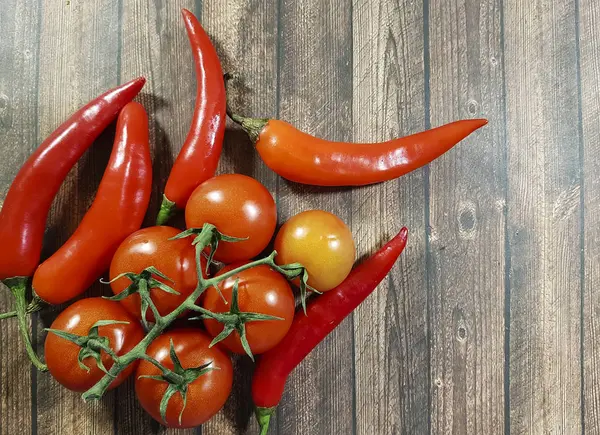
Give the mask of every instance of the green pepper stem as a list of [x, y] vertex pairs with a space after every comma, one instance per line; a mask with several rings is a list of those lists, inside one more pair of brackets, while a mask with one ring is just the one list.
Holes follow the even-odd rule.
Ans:
[[255, 410], [255, 414], [260, 427], [260, 435], [267, 435], [271, 418], [275, 412], [276, 408], [274, 407], [267, 408], [261, 407], [257, 407]]
[[[261, 133], [268, 123], [270, 119], [262, 118], [252, 118], [246, 117], [233, 113], [229, 104], [229, 98], [227, 98], [226, 105], [226, 113], [235, 123], [239, 124], [248, 135], [255, 145], [258, 141]], [[227, 88], [228, 82], [234, 77], [227, 72], [224, 76], [225, 87]], [[230, 93], [226, 93], [227, 97]]]
[[14, 277], [2, 281], [11, 291], [15, 299], [16, 315], [18, 322], [18, 327], [24, 343], [26, 351], [33, 365], [39, 370], [43, 372], [48, 370], [47, 366], [39, 359], [31, 343], [30, 330], [27, 320], [27, 311], [28, 305], [26, 299], [26, 294], [28, 278], [26, 277]]
[[177, 207], [175, 202], [171, 201], [163, 194], [163, 199], [159, 211], [156, 221], [156, 225], [161, 226], [166, 224], [177, 212]]
[[[26, 314], [31, 314], [42, 310], [45, 304], [41, 298], [34, 294], [32, 301], [27, 305], [26, 310]], [[0, 320], [17, 317], [17, 311], [12, 311], [8, 312], [2, 313], [0, 315]]]

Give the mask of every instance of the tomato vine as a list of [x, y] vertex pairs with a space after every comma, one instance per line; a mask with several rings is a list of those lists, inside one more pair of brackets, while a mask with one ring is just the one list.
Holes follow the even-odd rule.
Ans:
[[[195, 260], [197, 265], [198, 283], [194, 291], [175, 309], [165, 316], [160, 315], [149, 294], [149, 290], [155, 288], [171, 293], [178, 293], [166, 284], [154, 277], [169, 281], [168, 277], [154, 267], [148, 267], [139, 274], [131, 273], [120, 274], [117, 278], [127, 277], [132, 283], [120, 293], [107, 299], [120, 300], [134, 293], [139, 293], [141, 302], [142, 319], [145, 319], [145, 313], [149, 308], [155, 316], [154, 325], [144, 322], [148, 331], [145, 337], [130, 351], [120, 356], [110, 353], [113, 364], [100, 381], [82, 394], [84, 401], [100, 399], [108, 389], [114, 379], [131, 364], [137, 360], [146, 360], [157, 366], [161, 372], [160, 380], [168, 382], [170, 386], [165, 394], [161, 408], [161, 414], [172, 396], [178, 392], [185, 398], [188, 384], [209, 370], [219, 368], [207, 366], [184, 370], [180, 367], [174, 371], [158, 365], [146, 353], [150, 344], [158, 337], [184, 312], [190, 311], [219, 320], [227, 320], [230, 331], [237, 330], [243, 338], [244, 322], [263, 320], [277, 320], [278, 318], [257, 313], [248, 313], [240, 312], [236, 304], [232, 303], [232, 312], [225, 314], [212, 313], [195, 303], [208, 288], [217, 287], [223, 281], [236, 275], [245, 270], [262, 265], [267, 265], [290, 281], [300, 278], [304, 306], [304, 300], [307, 290], [306, 282], [308, 278], [306, 270], [301, 264], [277, 265], [274, 260], [278, 252], [274, 251], [268, 256], [251, 262], [212, 278], [205, 278], [202, 273], [201, 260], [204, 250], [208, 247], [212, 251], [216, 250], [219, 241], [235, 242], [240, 240], [220, 233], [214, 225], [206, 224], [200, 229], [186, 230], [172, 239], [194, 236], [192, 243], [195, 248]], [[81, 346], [84, 354], [83, 346], [97, 342], [97, 328], [92, 328], [89, 336], [85, 337], [69, 334], [60, 334], [61, 337]], [[106, 351], [105, 346], [95, 346], [93, 349]], [[252, 356], [249, 346], [244, 346], [250, 357]], [[173, 351], [171, 356], [175, 364], [177, 357]], [[219, 341], [215, 339], [211, 345]], [[103, 322], [112, 322], [108, 319]], [[50, 330], [53, 334], [58, 332]]]

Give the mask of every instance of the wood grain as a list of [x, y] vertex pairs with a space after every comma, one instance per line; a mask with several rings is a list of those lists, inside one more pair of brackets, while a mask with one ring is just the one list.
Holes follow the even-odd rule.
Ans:
[[[323, 208], [339, 215], [353, 228], [359, 256], [371, 252], [403, 225], [410, 226], [410, 244], [392, 274], [370, 298], [292, 374], [270, 434], [485, 434], [600, 433], [598, 326], [596, 318], [600, 312], [598, 227], [600, 153], [599, 144], [600, 6], [592, 0], [428, 0], [423, 3], [406, 0], [174, 0], [61, 0], [1, 0], [0, 13], [0, 205], [17, 170], [37, 145], [74, 110], [106, 89], [142, 74], [149, 80], [139, 100], [149, 110], [156, 185], [146, 223], [152, 225], [167, 175], [189, 129], [195, 97], [193, 62], [180, 12], [183, 6], [195, 12], [215, 42], [225, 70], [238, 76], [228, 89], [233, 109], [246, 115], [284, 118], [309, 133], [329, 139], [367, 141], [388, 139], [461, 118], [485, 116], [491, 123], [429, 167], [392, 182], [359, 189], [318, 189], [285, 182], [264, 166], [239, 128], [229, 125], [219, 173], [238, 172], [259, 178], [276, 197], [281, 222], [304, 209]], [[236, 378], [233, 395], [223, 411], [201, 428], [184, 431], [166, 430], [146, 415], [137, 403], [131, 381], [98, 403], [86, 404], [49, 377], [30, 370], [13, 320], [0, 322], [0, 434], [257, 434], [249, 393], [252, 365], [247, 358], [235, 358]], [[51, 211], [44, 254], [50, 255], [72, 233], [91, 202], [111, 150], [111, 128], [69, 175]], [[43, 331], [62, 306], [32, 318], [40, 353], [43, 349]], [[5, 289], [0, 289], [0, 305], [5, 309], [13, 304]], [[87, 294], [103, 291], [96, 285]]]
[[[0, 172], [0, 209], [13, 177], [37, 145], [37, 131], [34, 121], [37, 116], [37, 93], [38, 77], [37, 72], [39, 28], [38, 23], [41, 12], [37, 3], [19, 0], [11, 0], [0, 6], [0, 27], [4, 36], [0, 47], [0, 160], [2, 164]], [[0, 356], [0, 435], [29, 434], [33, 426], [32, 416], [31, 371], [18, 331], [16, 319], [0, 321], [0, 341], [2, 345]], [[8, 289], [0, 284], [0, 306], [3, 312], [13, 307], [13, 299]]]
[[[193, 61], [189, 43], [181, 15], [181, 8], [186, 8], [195, 11], [195, 3], [191, 0], [181, 0], [165, 2], [153, 2], [141, 0], [123, 2], [121, 14], [121, 34], [120, 75], [123, 82], [140, 75], [146, 76], [147, 83], [138, 99], [149, 113], [150, 140], [153, 159], [154, 190], [146, 221], [149, 226], [154, 224], [165, 184], [173, 161], [183, 144], [191, 122], [196, 90]], [[136, 398], [131, 378], [118, 392], [116, 399], [119, 404], [114, 413], [115, 432], [119, 434], [141, 433], [146, 434], [170, 433], [195, 434], [196, 430], [175, 431], [166, 430], [143, 411]], [[172, 224], [182, 224], [180, 215]]]
[[[280, 6], [280, 118], [290, 122], [308, 133], [335, 140], [352, 140], [352, 54], [351, 1], [328, 1], [312, 0], [300, 2], [284, 0]], [[290, 377], [283, 403], [279, 406], [278, 429], [280, 434], [348, 434], [354, 431], [354, 370], [352, 317], [346, 320], [309, 355]], [[325, 190], [298, 185], [281, 180], [278, 191], [280, 223], [299, 212], [309, 209], [324, 209], [334, 213], [351, 226], [351, 192], [346, 189]]]
[[600, 352], [599, 341], [600, 327], [598, 323], [600, 308], [600, 215], [594, 211], [600, 209], [600, 177], [600, 128], [598, 121], [600, 113], [600, 38], [596, 25], [600, 20], [600, 3], [588, 0], [582, 0], [579, 5], [579, 52], [581, 109], [582, 147], [580, 157], [582, 163], [584, 207], [583, 211], [584, 225], [583, 230], [584, 246], [584, 288], [582, 313], [583, 325], [583, 377], [582, 410], [584, 414], [583, 425], [586, 434], [593, 435], [600, 434]]
[[433, 433], [502, 433], [504, 429], [504, 273], [505, 195], [504, 108], [502, 91], [503, 77], [498, 58], [501, 54], [500, 1], [453, 0], [449, 1], [431, 0], [429, 8], [430, 92], [430, 124], [436, 126], [459, 119], [484, 117], [489, 119], [490, 125], [466, 139], [451, 151], [430, 165], [429, 262], [431, 342], [431, 429]]
[[[54, 2], [44, 4], [41, 22], [38, 112], [39, 131], [38, 144], [72, 113], [91, 99], [118, 83], [118, 71], [114, 66], [118, 57], [118, 10], [115, 3], [107, 0], [94, 2]], [[112, 433], [112, 420], [113, 394], [108, 394], [101, 402], [84, 404], [79, 395], [63, 388], [48, 374], [37, 374], [37, 432], [45, 434], [83, 433], [105, 434]], [[50, 214], [45, 242], [45, 256], [52, 254], [74, 231], [92, 201], [112, 147], [112, 138], [110, 133], [101, 137], [70, 173], [59, 193]], [[60, 308], [44, 312], [38, 325], [39, 352], [43, 353], [43, 328], [48, 327]], [[97, 285], [94, 290], [100, 291]]]
[[[397, 181], [353, 190], [353, 232], [361, 255], [376, 249], [403, 226], [409, 227], [409, 243], [405, 252], [387, 280], [354, 313], [357, 434], [372, 434], [375, 427], [380, 434], [422, 434], [428, 432], [429, 398], [429, 370], [427, 330], [427, 291], [425, 255], [425, 204], [423, 170], [418, 170]], [[353, 98], [354, 140], [361, 142], [369, 142], [403, 136], [424, 130], [424, 65], [423, 6], [417, 2], [390, 0], [381, 0], [370, 2], [354, 1], [353, 11], [354, 94]]]
[[[223, 70], [234, 74], [235, 78], [228, 86], [228, 94], [232, 109], [246, 116], [277, 118], [277, 78], [278, 70], [277, 47], [278, 24], [277, 20], [278, 8], [277, 2], [264, 0], [226, 0], [217, 2], [203, 2], [200, 15], [202, 23], [216, 45], [222, 64]], [[247, 356], [234, 356], [234, 384], [232, 394], [223, 411], [202, 427], [202, 435], [255, 434], [259, 432], [254, 416], [250, 393], [253, 364]], [[220, 164], [219, 173], [241, 173], [254, 177], [266, 186], [275, 198], [277, 187], [277, 175], [264, 165], [247, 136], [242, 130], [230, 122], [227, 129], [222, 158]]]
[[544, 1], [533, 0], [505, 6], [505, 56], [508, 158], [508, 235], [510, 253], [510, 434], [581, 433], [581, 398], [580, 319], [581, 299], [580, 190], [578, 102], [575, 1], [559, 0], [550, 4]]

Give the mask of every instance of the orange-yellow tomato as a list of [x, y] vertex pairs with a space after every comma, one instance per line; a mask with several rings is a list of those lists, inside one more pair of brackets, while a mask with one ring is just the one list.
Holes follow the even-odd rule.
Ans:
[[349, 275], [355, 260], [355, 246], [351, 232], [344, 222], [334, 214], [320, 210], [309, 210], [301, 213], [293, 217], [283, 225], [277, 235], [275, 242], [275, 248], [278, 253], [275, 261], [279, 264], [300, 263], [307, 269], [309, 276], [308, 284], [317, 290], [322, 292], [330, 290], [340, 284]]

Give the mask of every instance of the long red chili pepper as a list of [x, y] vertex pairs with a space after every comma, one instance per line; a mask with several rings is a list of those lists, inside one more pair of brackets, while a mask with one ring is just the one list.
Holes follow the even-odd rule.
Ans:
[[114, 119], [122, 108], [138, 94], [145, 82], [145, 78], [140, 77], [106, 92], [90, 102], [75, 113], [49, 136], [28, 159], [18, 173], [9, 190], [0, 213], [0, 280], [10, 288], [16, 300], [16, 308], [19, 319], [19, 325], [24, 336], [26, 348], [36, 367], [44, 371], [45, 367], [34, 355], [27, 331], [25, 292], [28, 279], [32, 275], [39, 263], [47, 217], [51, 204], [67, 174], [81, 156], [101, 133]]
[[196, 102], [191, 126], [182, 149], [177, 158], [172, 169], [166, 185], [162, 204], [157, 219], [157, 225], [164, 225], [177, 210], [185, 208], [188, 199], [196, 187], [208, 179], [214, 176], [221, 153], [226, 121], [226, 108], [225, 89], [222, 70], [217, 53], [208, 36], [196, 18], [190, 11], [183, 8], [182, 12], [195, 63], [197, 85]]
[[270, 419], [281, 399], [287, 378], [294, 368], [346, 317], [368, 296], [369, 296], [388, 273], [406, 246], [408, 230], [404, 227], [401, 232], [373, 255], [354, 269], [344, 282], [334, 289], [316, 297], [308, 306], [306, 315], [300, 312], [295, 317], [292, 325], [286, 336], [276, 347], [262, 355], [258, 362], [253, 376], [252, 394], [262, 434], [266, 434]]
[[282, 177], [298, 183], [321, 186], [355, 186], [372, 184], [394, 179], [426, 165], [446, 152], [477, 129], [487, 124], [487, 120], [483, 119], [462, 120], [409, 136], [384, 142], [367, 144], [335, 142], [317, 138], [301, 131], [284, 121], [276, 120], [248, 118], [230, 113], [230, 117], [243, 127], [255, 144], [256, 149], [267, 166]]
[[148, 136], [148, 119], [145, 109], [138, 103], [132, 102], [125, 106], [118, 118], [117, 133], [112, 153], [94, 201], [76, 231], [58, 251], [38, 267], [34, 275], [32, 286], [37, 296], [47, 303], [58, 304], [65, 302], [82, 293], [109, 267], [112, 258], [120, 243], [128, 236], [141, 227], [149, 202], [152, 186], [152, 170]]

